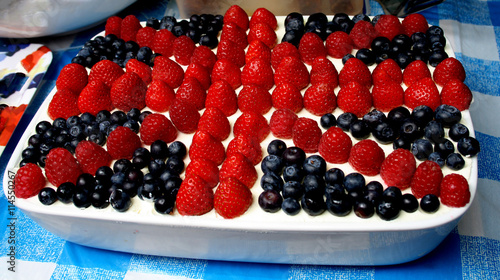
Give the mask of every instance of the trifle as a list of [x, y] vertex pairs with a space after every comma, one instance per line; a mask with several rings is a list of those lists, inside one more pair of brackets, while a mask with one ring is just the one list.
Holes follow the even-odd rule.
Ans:
[[[108, 18], [105, 31], [90, 40], [74, 59], [62, 69], [54, 90], [44, 103], [26, 131], [7, 169], [9, 184], [15, 186], [16, 204], [47, 229], [71, 241], [100, 248], [161, 255], [228, 260], [328, 264], [387, 264], [408, 261], [429, 252], [451, 231], [470, 204], [475, 194], [479, 146], [474, 136], [468, 108], [473, 96], [465, 83], [465, 71], [448, 44], [440, 27], [430, 26], [420, 14], [401, 19], [386, 14], [377, 17], [315, 14], [308, 16], [292, 13], [285, 17], [276, 17], [264, 8], [258, 9], [249, 17], [239, 6], [233, 6], [223, 15], [194, 15], [187, 21], [169, 17], [140, 23], [134, 16]], [[391, 252], [380, 258], [383, 248]]]

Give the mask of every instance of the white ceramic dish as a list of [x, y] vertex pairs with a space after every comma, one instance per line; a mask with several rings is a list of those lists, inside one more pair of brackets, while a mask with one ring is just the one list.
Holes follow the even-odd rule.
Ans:
[[89, 27], [102, 21], [132, 4], [135, 0], [90, 0], [83, 1], [79, 0], [63, 1], [35, 0], [8, 0], [0, 2], [0, 37], [17, 38], [28, 38], [46, 36], [70, 32], [74, 32], [81, 29]]
[[[347, 265], [387, 265], [408, 262], [424, 256], [438, 246], [457, 224], [470, 205], [460, 208], [450, 208], [443, 206], [433, 215], [420, 211], [410, 214], [402, 212], [396, 220], [386, 222], [375, 215], [368, 219], [358, 218], [353, 212], [346, 217], [336, 217], [327, 212], [313, 218], [302, 211], [296, 216], [288, 216], [282, 212], [271, 214], [262, 211], [256, 201], [261, 189], [258, 183], [252, 188], [254, 203], [243, 216], [230, 220], [225, 220], [212, 211], [202, 216], [186, 217], [178, 215], [162, 215], [155, 212], [151, 203], [134, 198], [132, 208], [124, 213], [115, 212], [111, 207], [101, 210], [90, 208], [83, 210], [58, 202], [51, 206], [44, 206], [35, 198], [16, 200], [16, 206], [44, 228], [69, 241], [88, 246], [112, 250], [145, 254], [205, 259], [254, 262], [308, 264]], [[5, 171], [3, 186], [7, 196], [11, 187], [13, 178], [21, 157], [21, 152], [38, 121], [47, 119], [46, 110], [54, 90], [36, 114], [19, 142]], [[467, 158], [465, 168], [461, 172], [469, 181], [472, 201], [476, 193], [477, 179], [477, 158]], [[463, 111], [463, 121], [473, 133], [471, 118], [468, 111]], [[346, 174], [353, 171], [347, 164], [340, 165]], [[373, 180], [381, 181], [380, 176], [366, 177], [367, 182]], [[181, 141], [189, 141], [191, 135], [180, 135]], [[387, 144], [384, 148], [387, 154], [393, 148]], [[265, 148], [272, 136], [261, 144]], [[445, 174], [451, 171], [443, 168]], [[282, 17], [277, 20], [282, 24]], [[260, 173], [260, 166], [255, 166]], [[339, 115], [338, 108], [334, 113]]]

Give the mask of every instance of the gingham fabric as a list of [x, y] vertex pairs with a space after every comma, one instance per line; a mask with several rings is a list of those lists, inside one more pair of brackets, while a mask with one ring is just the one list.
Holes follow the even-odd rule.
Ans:
[[[127, 279], [329, 279], [500, 279], [500, 125], [498, 112], [500, 105], [500, 1], [480, 1], [476, 0], [454, 1], [450, 0], [422, 12], [431, 24], [442, 26], [458, 58], [464, 64], [467, 74], [466, 83], [474, 93], [474, 103], [470, 109], [477, 138], [480, 142], [478, 192], [470, 209], [449, 236], [431, 253], [413, 262], [392, 266], [368, 267], [258, 264], [150, 256], [109, 251], [81, 246], [61, 239], [42, 228], [17, 209], [15, 214], [17, 218], [16, 243], [16, 272], [9, 271], [9, 236], [8, 205], [4, 192], [0, 191], [0, 234], [2, 238], [0, 245], [0, 279]], [[64, 65], [68, 63], [85, 41], [103, 29], [102, 25], [62, 40], [51, 41], [49, 47], [54, 51], [54, 59], [44, 79], [44, 84], [33, 102], [33, 107], [41, 104], [54, 85], [57, 74]], [[175, 4], [164, 0], [137, 4], [124, 11], [120, 15], [134, 14], [142, 20], [152, 17], [160, 18], [164, 15], [179, 15]], [[378, 2], [370, 1], [370, 15], [382, 14], [382, 10]], [[3, 153], [0, 170], [3, 175], [7, 158]], [[2, 42], [9, 43], [9, 39]]]

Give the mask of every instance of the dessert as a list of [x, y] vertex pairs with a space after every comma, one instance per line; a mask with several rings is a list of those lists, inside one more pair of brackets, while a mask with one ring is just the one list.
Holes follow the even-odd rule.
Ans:
[[[260, 23], [248, 24], [252, 17], [242, 16], [236, 6], [223, 19], [223, 26], [212, 16], [214, 28], [222, 31], [218, 42], [208, 30], [193, 35], [185, 25], [170, 17], [156, 23], [153, 19], [140, 28], [133, 19], [110, 19], [103, 34], [94, 38], [94, 42], [113, 40], [113, 44], [123, 44], [123, 52], [110, 59], [98, 61], [83, 50], [71, 63], [89, 67], [88, 81], [76, 98], [72, 88], [57, 88], [53, 96], [41, 109], [36, 127], [40, 134], [53, 133], [50, 127], [70, 126], [71, 139], [88, 137], [49, 151], [44, 162], [50, 171], [54, 152], [73, 149], [83, 170], [78, 171], [74, 164], [63, 164], [74, 186], [58, 182], [62, 176], [47, 176], [59, 201], [47, 189], [40, 193], [42, 200], [54, 202], [49, 206], [40, 205], [37, 197], [27, 198], [28, 203], [72, 211], [81, 210], [96, 213], [148, 216], [189, 222], [231, 220], [234, 226], [258, 223], [276, 226], [280, 224], [294, 222], [316, 225], [327, 223], [375, 225], [391, 220], [409, 223], [428, 219], [431, 212], [438, 216], [453, 212], [456, 204], [442, 201], [434, 190], [442, 182], [419, 180], [413, 174], [427, 174], [426, 164], [443, 171], [443, 178], [452, 173], [470, 179], [473, 157], [479, 151], [472, 137], [466, 141], [457, 126], [472, 127], [466, 107], [471, 103], [460, 71], [437, 70], [442, 60], [456, 65], [446, 41], [440, 41], [442, 34], [437, 27], [427, 29], [438, 41], [414, 54], [432, 65], [424, 67], [407, 52], [397, 50], [423, 43], [404, 34], [404, 25], [409, 31], [411, 23], [383, 16], [355, 22], [341, 14], [329, 18], [318, 13], [307, 18], [294, 14], [278, 19], [279, 29], [272, 35], [273, 27]], [[95, 163], [77, 151], [91, 149], [88, 142], [100, 143], [106, 152], [98, 159], [110, 163], [104, 167], [86, 166], [85, 162]], [[448, 86], [463, 88], [463, 98], [449, 99], [454, 106], [441, 104], [440, 90]], [[467, 197], [461, 180], [445, 180], [446, 200], [454, 199], [449, 190], [456, 188], [464, 191], [461, 198]], [[449, 153], [445, 141], [448, 136], [460, 143], [459, 148]], [[116, 39], [118, 32], [122, 38], [135, 38], [136, 44]], [[263, 44], [240, 39], [251, 35]], [[168, 33], [160, 27], [170, 25], [172, 32]], [[193, 49], [188, 39], [200, 43]], [[73, 204], [67, 202], [71, 188]], [[176, 155], [175, 148], [185, 151]], [[443, 85], [435, 84], [437, 76]]]

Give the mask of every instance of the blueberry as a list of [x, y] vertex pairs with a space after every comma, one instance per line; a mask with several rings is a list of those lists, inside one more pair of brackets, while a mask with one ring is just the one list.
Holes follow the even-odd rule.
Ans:
[[282, 155], [285, 165], [292, 165], [296, 164], [298, 165], [302, 165], [306, 157], [305, 151], [298, 147], [290, 147], [285, 149]]
[[283, 198], [290, 198], [300, 199], [304, 193], [303, 188], [301, 183], [296, 181], [289, 181], [284, 183], [282, 193]]
[[371, 22], [370, 18], [365, 14], [361, 13], [362, 14], [357, 14], [352, 17], [353, 22], [355, 23], [362, 20], [369, 22]]
[[382, 112], [378, 110], [375, 109], [371, 111], [363, 116], [362, 120], [366, 122], [371, 128], [374, 128], [379, 122], [386, 121], [387, 118], [385, 114]]
[[442, 104], [437, 107], [435, 111], [435, 119], [443, 124], [443, 126], [448, 128], [457, 123], [459, 123], [462, 117], [460, 110], [453, 106], [445, 104]]
[[353, 207], [355, 215], [361, 218], [369, 218], [373, 216], [375, 212], [375, 209], [373, 203], [365, 199], [360, 199], [355, 202]]
[[136, 149], [133, 154], [133, 157], [140, 156], [144, 156], [146, 158], [151, 158], [151, 154], [149, 150], [148, 149], [143, 147], [140, 147]]
[[387, 119], [388, 123], [395, 127], [399, 128], [404, 121], [408, 119], [411, 115], [410, 111], [405, 107], [401, 107], [392, 108], [387, 115]]
[[419, 204], [418, 200], [415, 197], [415, 196], [409, 193], [407, 193], [402, 196], [402, 210], [408, 213], [412, 213], [418, 210]]
[[424, 128], [424, 135], [426, 139], [435, 144], [443, 142], [445, 139], [445, 133], [444, 128], [441, 122], [432, 120]]
[[317, 175], [322, 177], [325, 175], [326, 171], [326, 162], [321, 156], [317, 155], [312, 155], [308, 157], [304, 160], [303, 166], [303, 170], [304, 170], [306, 174], [312, 174]]
[[410, 140], [403, 137], [400, 137], [395, 140], [394, 139], [393, 145], [393, 149], [395, 150], [400, 148], [404, 149], [409, 150], [411, 149], [411, 145], [412, 143]]
[[353, 204], [350, 198], [345, 194], [339, 194], [341, 195], [336, 195], [328, 197], [327, 196], [326, 203], [326, 207], [328, 211], [329, 212], [333, 215], [341, 217], [346, 216], [350, 213], [351, 213], [353, 208]]
[[380, 182], [376, 181], [371, 181], [365, 185], [364, 190], [367, 191], [374, 191], [381, 194], [383, 193], [383, 186]]
[[281, 157], [286, 149], [287, 149], [287, 146], [285, 142], [281, 140], [277, 139], [275, 139], [270, 142], [267, 148], [267, 151], [269, 155], [275, 155]]
[[427, 160], [429, 156], [433, 151], [433, 147], [431, 142], [429, 140], [425, 139], [416, 139], [411, 148], [411, 151], [415, 157], [419, 160]]
[[336, 183], [334, 184], [330, 184], [326, 185], [325, 190], [325, 195], [327, 199], [333, 197], [331, 196], [336, 196], [345, 194], [346, 192], [344, 186], [340, 184]]
[[62, 118], [56, 118], [53, 122], [53, 127], [60, 130], [68, 128], [67, 127], [67, 123], [66, 119]]
[[119, 173], [115, 173], [111, 176], [110, 183], [113, 184], [121, 186], [125, 180], [126, 174], [122, 172], [117, 172]]
[[468, 136], [469, 137], [462, 137], [457, 143], [457, 149], [463, 156], [470, 157], [477, 155], [480, 151], [480, 144], [478, 140], [472, 137]]
[[270, 172], [271, 173], [265, 173], [261, 178], [261, 182], [260, 180], [261, 187], [265, 190], [274, 189], [272, 190], [281, 191], [283, 188], [284, 182], [282, 178], [274, 173]]
[[287, 42], [295, 46], [296, 47], [298, 47], [304, 31], [294, 30], [293, 29], [286, 31], [286, 32], [282, 38], [281, 42]]
[[35, 163], [39, 160], [38, 159], [40, 156], [39, 150], [34, 147], [30, 146], [29, 146], [23, 150], [21, 154], [21, 158], [27, 162]]
[[139, 133], [140, 127], [139, 123], [137, 121], [133, 120], [128, 120], [123, 123], [123, 126], [129, 128], [135, 133]]
[[383, 191], [382, 195], [384, 200], [394, 202], [399, 205], [402, 203], [402, 193], [400, 189], [394, 186], [390, 186]]
[[171, 156], [176, 156], [180, 158], [180, 159], [184, 159], [187, 155], [187, 148], [185, 144], [180, 141], [175, 141], [171, 143], [170, 144], [168, 148], [169, 154]]
[[379, 217], [384, 220], [388, 221], [396, 219], [399, 215], [401, 208], [400, 204], [390, 200], [383, 200], [377, 205], [376, 210], [376, 212]]
[[356, 52], [356, 56], [355, 57], [361, 60], [365, 65], [370, 66], [374, 64], [375, 62], [375, 53], [369, 49], [365, 48], [361, 48]]
[[207, 33], [200, 35], [199, 44], [207, 47], [211, 49], [213, 49], [217, 47], [219, 42], [218, 40], [217, 33], [215, 32], [207, 32]]
[[44, 205], [50, 205], [57, 201], [57, 196], [56, 191], [52, 188], [48, 187], [44, 187], [46, 188], [41, 189], [39, 193], [38, 194], [38, 198], [40, 202]]
[[131, 199], [129, 195], [123, 191], [119, 189], [117, 189], [112, 192], [110, 196], [109, 201], [112, 207], [116, 210], [120, 212], [124, 212], [128, 210], [132, 204], [132, 203]]
[[149, 27], [150, 27], [157, 30], [159, 29], [160, 23], [158, 19], [151, 17], [152, 18], [148, 18], [146, 22], [146, 26]]
[[315, 175], [311, 174], [309, 174], [304, 177], [303, 182], [304, 190], [305, 194], [309, 194], [313, 193], [322, 196], [325, 192], [326, 185], [324, 180], [322, 176]]
[[390, 51], [392, 42], [386, 37], [377, 37], [373, 39], [371, 44], [371, 48], [374, 52], [379, 54], [383, 53], [387, 53]]
[[285, 198], [282, 203], [282, 210], [288, 215], [292, 216], [296, 215], [300, 212], [301, 208], [300, 204], [297, 200], [297, 199], [290, 197], [286, 198]]
[[413, 42], [409, 36], [405, 34], [397, 34], [392, 40], [392, 44], [394, 45], [401, 46], [399, 47], [403, 50], [410, 50]]
[[96, 179], [91, 174], [87, 173], [82, 173], [82, 174], [78, 176], [76, 181], [75, 185], [77, 189], [83, 189], [89, 191], [93, 190], [96, 184]]
[[166, 196], [162, 196], [154, 200], [154, 207], [157, 212], [161, 214], [168, 214], [172, 213], [175, 205], [175, 199], [171, 198], [173, 197]]
[[430, 65], [433, 67], [435, 67], [441, 62], [445, 59], [448, 58], [448, 54], [443, 50], [437, 49], [438, 50], [433, 50], [430, 54], [428, 60], [429, 65]]
[[95, 175], [95, 179], [101, 181], [101, 182], [106, 181], [111, 182], [111, 178], [114, 173], [110, 166], [102, 166], [97, 169]]
[[444, 157], [438, 152], [434, 152], [429, 155], [428, 160], [430, 160], [436, 162], [441, 168], [444, 167], [446, 161]]
[[66, 182], [64, 183], [63, 183], [57, 187], [56, 193], [58, 200], [64, 203], [71, 203], [73, 198], [73, 197], [76, 187], [72, 182]]
[[91, 204], [91, 199], [88, 191], [81, 189], [76, 189], [73, 195], [73, 196], [72, 200], [74, 205], [78, 208], [88, 208]]
[[345, 176], [344, 171], [338, 168], [330, 168], [325, 174], [325, 182], [328, 184], [343, 184], [344, 178]]
[[113, 171], [116, 173], [121, 172], [125, 173], [130, 169], [132, 168], [132, 163], [127, 159], [119, 159], [115, 161], [113, 165]]
[[439, 208], [440, 207], [440, 203], [439, 199], [436, 195], [432, 194], [428, 194], [423, 197], [422, 198], [420, 202], [420, 207], [423, 211], [428, 213], [432, 213], [436, 212]]
[[139, 120], [139, 115], [141, 114], [140, 110], [136, 108], [133, 108], [128, 111], [130, 112], [127, 112], [127, 118], [128, 120], [132, 120], [138, 122]]
[[322, 115], [320, 119], [320, 124], [324, 129], [328, 129], [329, 128], [337, 125], [337, 121], [335, 116], [331, 113], [327, 113], [327, 114]]
[[350, 124], [350, 132], [353, 137], [358, 140], [360, 140], [365, 139], [369, 137], [371, 133], [371, 130], [369, 124], [365, 121], [361, 119], [362, 120], [356, 120]]
[[435, 144], [434, 147], [434, 152], [438, 152], [442, 157], [447, 157], [447, 156], [455, 151], [455, 148], [453, 144], [450, 140], [446, 139], [443, 142]]
[[365, 187], [366, 182], [364, 177], [361, 173], [354, 172], [345, 176], [344, 181], [343, 179], [343, 184], [347, 192], [360, 191]]
[[399, 130], [394, 127], [391, 125], [386, 121], [382, 121], [377, 124], [372, 132], [372, 134], [379, 143], [384, 144], [388, 144], [394, 141], [398, 138], [399, 134]]
[[460, 170], [465, 166], [465, 162], [462, 156], [458, 153], [452, 153], [446, 157], [446, 166], [453, 170]]
[[408, 139], [409, 141], [413, 141], [421, 137], [423, 134], [418, 125], [417, 122], [410, 118], [408, 118], [401, 124], [400, 131], [400, 137], [402, 137]]
[[185, 165], [183, 160], [177, 156], [172, 156], [168, 158], [166, 162], [166, 169], [169, 170], [173, 171], [174, 173], [181, 174], [184, 170]]
[[345, 64], [349, 59], [354, 57], [355, 56], [350, 53], [347, 54], [342, 57], [342, 62], [344, 66]]
[[304, 210], [308, 215], [313, 216], [317, 216], [323, 213], [326, 209], [326, 204], [324, 200], [323, 195], [319, 195], [313, 192], [308, 193], [306, 192], [302, 198], [301, 201], [301, 205]]
[[299, 21], [297, 22], [301, 25], [304, 25], [304, 20], [303, 15], [297, 12], [290, 12], [285, 18], [285, 27], [289, 22], [294, 21]]
[[164, 195], [168, 195], [170, 197], [175, 198], [177, 195], [177, 193], [182, 183], [182, 179], [179, 177], [173, 177], [165, 181], [165, 183], [162, 189]]
[[127, 180], [125, 180], [122, 185], [121, 188], [121, 189], [131, 197], [135, 197], [138, 193], [138, 188], [139, 190], [140, 183]]
[[151, 174], [155, 176], [157, 176], [163, 172], [166, 168], [166, 164], [163, 160], [159, 159], [153, 159], [155, 160], [151, 160], [148, 166], [148, 169]]
[[340, 23], [351, 19], [350, 18], [346, 13], [338, 12], [340, 13], [336, 13], [333, 18], [332, 21], [338, 24], [340, 24]]
[[344, 131], [349, 131], [350, 127], [350, 126], [354, 121], [358, 119], [356, 115], [352, 113], [347, 112], [339, 115], [337, 119], [337, 126], [341, 128]]
[[274, 213], [280, 210], [282, 205], [283, 199], [279, 192], [275, 190], [266, 190], [259, 195], [258, 202], [259, 205], [265, 212]]
[[431, 26], [427, 29], [426, 34], [427, 36], [436, 35], [444, 35], [444, 31], [441, 27], [433, 25], [434, 26]]
[[266, 173], [271, 172], [276, 174], [277, 175], [281, 175], [283, 171], [284, 165], [283, 159], [276, 155], [270, 154], [265, 157], [264, 158], [261, 163], [261, 169], [263, 173]]
[[96, 115], [96, 121], [99, 123], [103, 122], [101, 121], [109, 120], [111, 115], [111, 113], [107, 110], [100, 110]]
[[98, 209], [103, 209], [109, 206], [109, 194], [108, 192], [104, 190], [99, 190], [101, 191], [97, 191], [91, 192], [90, 196], [91, 204], [94, 207]]
[[302, 182], [304, 176], [304, 172], [300, 166], [294, 165], [289, 165], [291, 166], [286, 166], [283, 172], [283, 178], [285, 182], [290, 181], [295, 181]]
[[469, 131], [469, 130], [465, 125], [460, 123], [456, 123], [450, 127], [448, 134], [451, 139], [456, 142], [460, 140], [460, 139], [464, 137], [468, 137], [470, 132]]
[[340, 27], [340, 31], [342, 31], [348, 34], [349, 34], [354, 26], [354, 22], [352, 20], [348, 19], [349, 20], [345, 20], [338, 23], [339, 27]]
[[41, 135], [39, 134], [33, 134], [33, 135], [29, 137], [28, 141], [28, 145], [35, 147], [39, 147], [43, 140]]
[[144, 182], [140, 187], [139, 185], [138, 194], [139, 198], [143, 200], [153, 200], [158, 197], [159, 197], [160, 193], [160, 185], [163, 185], [163, 182], [159, 179], [156, 178], [150, 181], [146, 182]]

